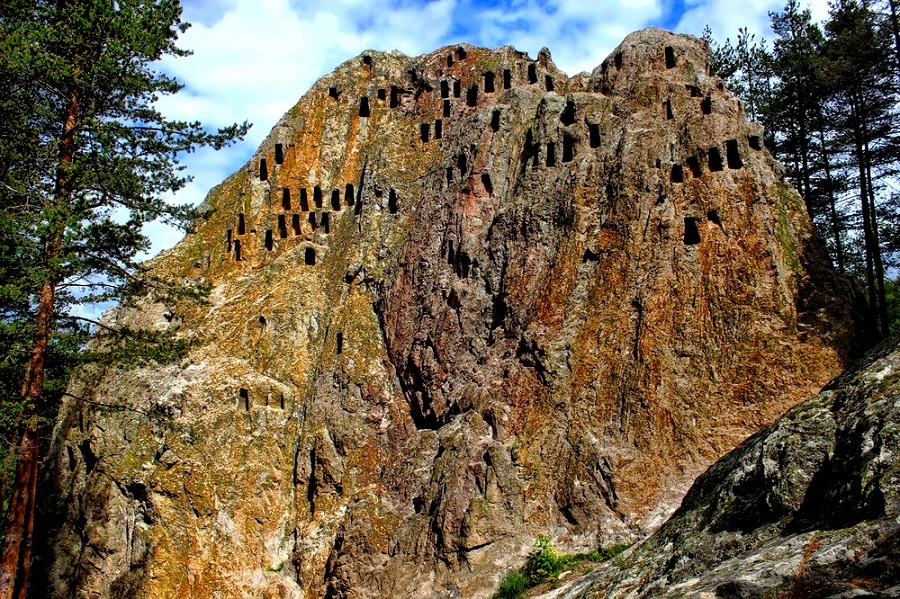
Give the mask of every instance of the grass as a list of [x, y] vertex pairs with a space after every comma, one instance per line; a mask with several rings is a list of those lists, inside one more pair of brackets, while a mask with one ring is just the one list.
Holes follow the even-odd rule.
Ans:
[[505, 574], [493, 596], [493, 599], [515, 599], [519, 597], [532, 586], [527, 576], [520, 570], [513, 570]]
[[631, 546], [626, 544], [618, 544], [588, 553], [572, 555], [559, 553], [553, 545], [549, 537], [541, 535], [535, 541], [535, 550], [530, 553], [524, 568], [508, 571], [501, 580], [500, 584], [491, 599], [517, 599], [529, 590], [541, 584], [557, 580], [559, 575], [566, 567], [579, 565], [585, 562], [597, 563], [615, 558]]

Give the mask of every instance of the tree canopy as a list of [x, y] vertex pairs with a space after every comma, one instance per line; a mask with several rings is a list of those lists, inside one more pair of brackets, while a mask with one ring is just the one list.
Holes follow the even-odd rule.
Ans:
[[[155, 106], [160, 96], [177, 93], [183, 84], [159, 71], [156, 62], [164, 56], [186, 56], [175, 42], [188, 25], [182, 22], [178, 0], [8, 0], [0, 4], [0, 142], [0, 337], [5, 343], [0, 422], [16, 464], [7, 517], [3, 555], [0, 564], [0, 597], [24, 597], [28, 576], [42, 414], [62, 394], [66, 370], [84, 346], [86, 319], [71, 308], [78, 304], [113, 300], [172, 282], [154, 281], [141, 272], [137, 260], [150, 245], [141, 225], [156, 218], [189, 227], [194, 209], [170, 204], [165, 199], [189, 180], [178, 158], [200, 146], [223, 147], [246, 132], [248, 123], [209, 132], [199, 123], [167, 119]], [[126, 338], [127, 331], [112, 331]]]
[[[821, 26], [813, 21], [809, 10], [801, 8], [797, 0], [790, 0], [781, 12], [769, 13], [775, 38], [770, 51], [764, 41], [754, 43], [744, 30], [739, 32], [737, 45], [715, 43], [709, 30], [704, 37], [711, 42], [714, 70], [728, 82], [730, 88], [745, 100], [751, 117], [761, 120], [767, 129], [766, 144], [786, 168], [788, 177], [804, 198], [811, 217], [839, 270], [858, 276], [864, 283], [873, 328], [882, 337], [899, 328], [889, 275], [898, 264], [900, 217], [897, 206], [900, 196], [892, 186], [900, 160], [900, 33], [894, 0], [870, 3], [853, 0], [837, 0], [831, 5], [829, 19]], [[742, 65], [751, 65], [752, 77]]]

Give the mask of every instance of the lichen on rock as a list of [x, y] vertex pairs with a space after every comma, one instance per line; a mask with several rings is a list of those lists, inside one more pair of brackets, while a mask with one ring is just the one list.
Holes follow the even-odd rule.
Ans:
[[769, 597], [896, 597], [900, 591], [900, 505], [898, 455], [900, 451], [900, 336], [894, 336], [867, 354], [853, 368], [827, 385], [820, 394], [795, 406], [771, 426], [753, 436], [708, 469], [697, 479], [676, 513], [654, 535], [622, 556], [618, 563], [605, 566], [551, 593], [556, 599], [635, 597], [708, 598]]
[[[674, 510], [690, 483], [709, 464], [835, 375], [860, 343], [853, 287], [832, 273], [800, 203], [786, 201], [778, 167], [759, 143], [763, 132], [708, 70], [708, 48], [700, 39], [649, 29], [630, 35], [594, 73], [566, 77], [543, 50], [536, 61], [511, 48], [446, 47], [421, 57], [371, 51], [345, 63], [316, 83], [273, 129], [249, 163], [211, 191], [204, 204], [211, 215], [153, 266], [157, 271], [193, 277], [212, 285], [209, 306], [167, 306], [195, 347], [183, 365], [88, 373], [76, 379], [52, 440], [50, 546], [41, 566], [50, 596], [170, 596], [373, 597], [488, 596], [505, 567], [524, 557], [538, 533], [552, 535], [563, 548], [575, 550], [642, 538]], [[161, 420], [149, 408], [162, 398], [174, 408]]]

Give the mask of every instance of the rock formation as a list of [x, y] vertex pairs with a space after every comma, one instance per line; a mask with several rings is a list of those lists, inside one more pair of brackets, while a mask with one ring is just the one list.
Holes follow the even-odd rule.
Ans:
[[555, 597], [653, 597], [726, 599], [776, 597], [900, 597], [900, 356], [900, 336], [895, 336], [868, 354], [860, 364], [825, 387], [819, 395], [796, 406], [772, 426], [747, 440], [704, 473], [689, 491], [680, 509], [657, 533], [604, 568], [551, 595]]
[[741, 105], [708, 70], [708, 49], [701, 40], [650, 29], [630, 35], [593, 73], [566, 78], [543, 49], [535, 60], [509, 47], [492, 50], [461, 45], [412, 59], [399, 53], [366, 52], [321, 79], [279, 122], [248, 164], [208, 194], [209, 218], [152, 265], [156, 274], [186, 276], [211, 285], [208, 305], [167, 305], [150, 297], [107, 315], [111, 323], [176, 330], [196, 345], [182, 364], [86, 370], [74, 380], [54, 433], [45, 519], [51, 540], [40, 565], [50, 596], [331, 597], [487, 597], [502, 572], [528, 552], [536, 534], [551, 534], [570, 551], [644, 537], [672, 513], [696, 474], [836, 374], [858, 344], [852, 287], [832, 274], [798, 195], [781, 181], [780, 168], [762, 146], [762, 128], [747, 122]]

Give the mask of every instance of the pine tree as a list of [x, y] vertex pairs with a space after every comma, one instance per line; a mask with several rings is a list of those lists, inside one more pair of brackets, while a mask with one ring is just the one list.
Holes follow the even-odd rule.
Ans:
[[159, 218], [187, 225], [192, 211], [165, 203], [164, 195], [183, 186], [187, 179], [178, 164], [179, 155], [204, 144], [219, 148], [245, 133], [247, 123], [209, 133], [199, 124], [168, 120], [153, 107], [158, 96], [176, 93], [182, 85], [154, 69], [152, 63], [165, 55], [184, 56], [185, 52], [176, 46], [176, 37], [186, 29], [178, 0], [8, 0], [0, 5], [0, 138], [0, 271], [4, 278], [0, 294], [1, 334], [14, 341], [4, 365], [22, 376], [18, 393], [3, 396], [2, 414], [15, 424], [16, 467], [9, 503], [6, 532], [0, 566], [0, 599], [24, 598], [30, 567], [41, 422], [40, 405], [47, 400], [64, 357], [78, 350], [83, 327], [67, 308], [73, 303], [114, 299], [145, 284], [135, 260], [149, 243], [140, 230], [143, 223]]
[[838, 104], [833, 112], [836, 137], [848, 159], [847, 174], [855, 177], [863, 234], [866, 286], [871, 311], [883, 337], [889, 334], [890, 323], [885, 288], [885, 269], [882, 245], [882, 228], [885, 215], [883, 200], [884, 189], [881, 182], [894, 171], [898, 158], [898, 132], [900, 128], [900, 114], [897, 109], [898, 93], [890, 29], [879, 26], [877, 16], [866, 6], [854, 0], [842, 0], [833, 6], [830, 19], [826, 26], [827, 40], [824, 50], [827, 76], [834, 88], [833, 100]]
[[828, 244], [839, 270], [845, 271], [844, 239], [845, 232], [842, 218], [837, 208], [838, 179], [834, 177], [835, 163], [826, 110], [832, 90], [824, 71], [822, 56], [826, 39], [820, 28], [812, 22], [809, 9], [801, 10], [796, 0], [790, 0], [781, 13], [770, 13], [772, 28], [777, 36], [773, 46], [772, 64], [775, 81], [769, 101], [768, 126], [777, 143], [773, 144], [774, 153], [788, 167], [788, 176], [803, 195], [811, 218]]
[[[900, 246], [900, 193], [891, 192], [887, 183], [896, 177], [900, 154], [900, 22], [895, 1], [868, 2], [861, 0], [835, 0], [823, 32], [811, 19], [809, 10], [802, 10], [797, 0], [789, 0], [782, 12], [769, 14], [776, 37], [768, 62], [761, 58], [754, 62], [754, 53], [763, 58], [766, 52], [765, 41], [757, 43], [741, 29], [737, 46], [715, 44], [708, 29], [703, 34], [711, 46], [714, 72], [722, 76], [766, 127], [766, 145], [787, 168], [787, 175], [802, 194], [814, 224], [828, 246], [839, 270], [864, 276], [873, 331], [888, 335], [892, 321], [886, 293], [885, 277]], [[763, 66], [759, 80], [747, 76], [754, 64]]]
[[753, 121], [762, 118], [766, 112], [766, 104], [771, 92], [770, 88], [771, 72], [771, 57], [764, 40], [757, 42], [756, 37], [745, 28], [739, 28], [736, 45], [732, 46], [730, 38], [720, 45], [713, 39], [712, 32], [708, 26], [703, 31], [703, 38], [710, 46], [711, 58], [710, 71], [726, 81], [730, 90], [744, 101], [748, 115]]

